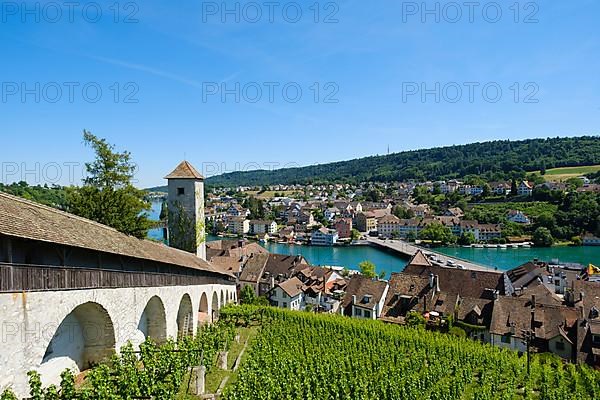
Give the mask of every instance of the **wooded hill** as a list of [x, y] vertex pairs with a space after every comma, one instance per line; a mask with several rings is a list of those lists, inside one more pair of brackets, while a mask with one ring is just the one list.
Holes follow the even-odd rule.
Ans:
[[383, 156], [374, 156], [346, 161], [295, 168], [282, 169], [270, 171], [262, 170], [229, 173], [208, 178], [206, 183], [212, 186], [232, 187], [237, 186], [255, 186], [281, 184], [297, 184], [339, 182], [355, 183], [365, 181], [401, 181], [413, 179], [422, 181], [460, 178], [470, 175], [478, 175], [489, 180], [499, 180], [524, 177], [527, 172], [544, 171], [549, 168], [580, 166], [600, 164], [600, 136], [583, 136], [582, 137], [564, 138], [531, 139], [519, 141], [502, 140], [402, 152]]

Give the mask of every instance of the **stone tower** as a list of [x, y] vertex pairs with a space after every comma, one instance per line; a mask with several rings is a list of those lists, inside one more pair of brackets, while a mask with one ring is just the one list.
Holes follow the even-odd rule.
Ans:
[[168, 220], [169, 246], [194, 253], [202, 259], [206, 259], [204, 199], [204, 178], [188, 161], [182, 161], [175, 170], [165, 177], [168, 181]]

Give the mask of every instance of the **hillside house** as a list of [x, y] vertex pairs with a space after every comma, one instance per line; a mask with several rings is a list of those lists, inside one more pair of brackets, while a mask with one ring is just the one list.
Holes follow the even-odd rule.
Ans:
[[368, 278], [362, 275], [352, 275], [347, 287], [342, 304], [342, 311], [345, 315], [358, 318], [371, 319], [378, 319], [381, 315], [389, 288], [388, 282], [381, 280]]

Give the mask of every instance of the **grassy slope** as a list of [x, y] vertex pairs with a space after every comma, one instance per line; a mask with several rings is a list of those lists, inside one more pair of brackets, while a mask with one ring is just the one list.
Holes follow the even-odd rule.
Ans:
[[545, 175], [543, 176], [545, 180], [555, 182], [560, 181], [564, 181], [570, 178], [574, 178], [582, 176], [600, 171], [600, 165], [596, 165], [592, 166], [570, 167], [556, 168], [547, 170]]

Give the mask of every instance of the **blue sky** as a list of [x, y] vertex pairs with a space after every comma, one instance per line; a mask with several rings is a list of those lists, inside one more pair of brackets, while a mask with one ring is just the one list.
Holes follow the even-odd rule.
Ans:
[[[92, 156], [80, 141], [84, 128], [131, 152], [139, 166], [138, 186], [162, 185], [162, 179], [184, 156], [206, 173], [263, 167], [321, 163], [395, 151], [499, 139], [598, 134], [600, 123], [600, 34], [597, 27], [600, 3], [594, 0], [571, 2], [519, 2], [516, 15], [515, 1], [481, 2], [471, 10], [461, 2], [427, 2], [428, 14], [420, 2], [311, 1], [287, 2], [224, 2], [231, 13], [226, 13], [222, 2], [172, 1], [119, 2], [116, 11], [112, 1], [82, 2], [69, 6], [61, 2], [3, 3], [0, 18], [1, 60], [0, 65], [1, 181], [25, 179], [32, 183], [78, 183], [81, 167], [69, 178], [69, 165], [80, 165]], [[256, 23], [257, 9], [263, 14]], [[234, 101], [238, 84], [239, 102]], [[221, 97], [224, 87], [230, 93]]]

